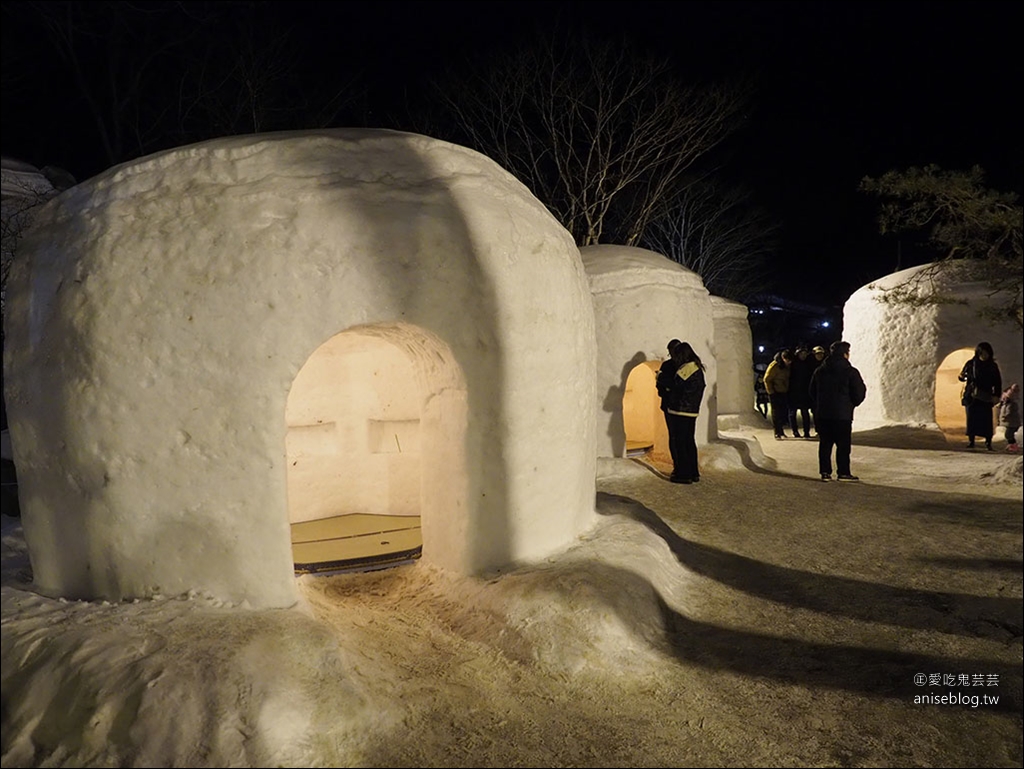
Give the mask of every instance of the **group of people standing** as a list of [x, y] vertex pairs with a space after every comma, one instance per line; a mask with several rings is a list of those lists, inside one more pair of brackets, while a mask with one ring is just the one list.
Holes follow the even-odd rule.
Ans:
[[794, 437], [810, 439], [813, 425], [812, 415], [813, 411], [809, 388], [813, 374], [826, 358], [826, 350], [820, 346], [810, 347], [800, 344], [793, 353], [788, 349], [777, 352], [765, 371], [762, 381], [768, 397], [775, 438], [780, 441], [786, 438], [785, 428], [788, 423]]
[[[858, 481], [851, 471], [852, 425], [854, 411], [866, 399], [866, 386], [860, 372], [849, 362], [851, 345], [843, 340], [831, 343], [827, 355], [823, 347], [799, 345], [794, 352], [779, 350], [765, 371], [763, 382], [771, 407], [771, 416], [776, 440], [784, 440], [787, 423], [795, 437], [810, 439], [812, 426], [818, 440], [818, 462], [822, 481], [832, 481], [834, 451], [836, 479], [840, 481]], [[669, 357], [661, 365], [655, 381], [668, 428], [670, 451], [673, 463], [672, 482], [690, 484], [700, 480], [695, 432], [696, 422], [706, 386], [705, 365], [689, 343], [674, 339], [668, 343]], [[1016, 432], [1021, 426], [1018, 385], [1014, 383], [1003, 391], [1000, 371], [989, 343], [981, 341], [960, 372], [959, 379], [965, 383], [962, 401], [966, 411], [969, 448], [975, 447], [975, 437], [984, 438], [987, 449], [992, 450], [993, 424], [992, 409], [997, 403], [999, 423], [1004, 427], [1008, 451], [1017, 451]]]
[[[786, 351], [776, 356], [777, 370], [769, 366], [765, 379], [771, 382], [769, 392], [773, 397], [773, 415], [794, 412], [791, 422], [795, 435], [799, 435], [797, 417], [802, 417], [805, 437], [810, 437], [813, 413], [819, 440], [819, 469], [823, 480], [831, 480], [833, 449], [838, 480], [851, 481], [860, 480], [850, 472], [850, 458], [853, 411], [865, 399], [866, 389], [861, 375], [849, 362], [850, 345], [842, 340], [832, 344], [827, 357], [823, 348], [797, 350], [796, 359], [807, 363], [807, 368], [796, 367], [798, 373], [794, 378], [791, 363], [795, 358]], [[673, 462], [672, 483], [691, 484], [700, 480], [695, 432], [696, 422], [706, 386], [705, 365], [689, 343], [674, 339], [668, 343], [669, 358], [661, 364], [656, 383], [668, 429], [670, 453]], [[776, 435], [781, 434], [781, 426], [776, 428]]]
[[770, 402], [772, 423], [776, 440], [784, 440], [787, 423], [796, 438], [812, 439], [812, 426], [818, 439], [818, 460], [820, 477], [824, 481], [832, 481], [834, 450], [836, 479], [840, 481], [856, 481], [860, 479], [851, 472], [852, 425], [854, 410], [866, 398], [866, 387], [860, 373], [849, 361], [851, 345], [844, 341], [833, 342], [827, 354], [823, 347], [801, 345], [793, 352], [782, 350], [776, 354], [764, 373], [763, 382]]

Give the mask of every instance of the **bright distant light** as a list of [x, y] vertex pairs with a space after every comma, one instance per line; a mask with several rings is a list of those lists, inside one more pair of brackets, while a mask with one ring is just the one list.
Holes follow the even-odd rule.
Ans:
[[758, 348], [758, 352], [762, 353], [766, 350], [765, 349], [764, 345], [759, 345]]
[[830, 327], [830, 322], [826, 320], [821, 322], [821, 327], [826, 328]]

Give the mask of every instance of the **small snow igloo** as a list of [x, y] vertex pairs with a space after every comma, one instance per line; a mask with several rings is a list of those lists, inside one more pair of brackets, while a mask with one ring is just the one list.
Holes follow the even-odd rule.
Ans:
[[707, 391], [697, 425], [698, 446], [716, 438], [717, 365], [715, 354], [715, 328], [712, 298], [697, 274], [658, 253], [644, 249], [613, 245], [594, 245], [580, 249], [593, 298], [597, 340], [597, 406], [595, 414], [598, 457], [622, 457], [642, 452], [657, 460], [670, 462], [667, 429], [655, 387], [656, 372], [667, 355], [667, 342], [674, 337], [690, 343], [706, 366]]
[[[851, 343], [851, 362], [860, 370], [867, 388], [867, 398], [855, 413], [855, 429], [868, 429], [891, 425], [921, 425], [940, 428], [946, 432], [963, 434], [965, 416], [960, 400], [962, 384], [956, 379], [964, 363], [973, 356], [975, 346], [982, 341], [992, 343], [1005, 385], [1022, 380], [1022, 334], [1015, 322], [996, 322], [980, 314], [992, 302], [987, 284], [957, 279], [955, 270], [933, 270], [929, 264], [891, 274], [857, 290], [844, 305], [844, 339]], [[885, 300], [897, 288], [914, 296], [925, 296], [938, 289], [951, 302], [918, 304]]]
[[715, 410], [717, 414], [717, 426], [721, 429], [738, 426], [755, 414], [755, 402], [751, 327], [748, 319], [749, 308], [744, 304], [716, 296], [711, 296], [714, 325], [714, 346], [713, 353], [717, 366], [717, 381]]
[[258, 607], [285, 607], [297, 601], [290, 526], [342, 511], [420, 515], [423, 560], [465, 574], [482, 574], [556, 552], [593, 524], [596, 468], [593, 418], [595, 342], [591, 297], [577, 248], [569, 235], [519, 181], [477, 152], [426, 137], [389, 131], [344, 129], [225, 138], [160, 153], [116, 167], [62, 194], [41, 209], [21, 249], [8, 289], [6, 371], [7, 400], [26, 536], [36, 584], [41, 590], [66, 597], [112, 599], [196, 591]]

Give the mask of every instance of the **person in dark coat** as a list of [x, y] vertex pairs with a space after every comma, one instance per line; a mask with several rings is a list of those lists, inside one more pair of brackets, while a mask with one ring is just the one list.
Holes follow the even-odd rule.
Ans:
[[[660, 400], [660, 407], [664, 415], [667, 428], [671, 437], [671, 427], [667, 410], [668, 406], [668, 397], [674, 382], [678, 364], [671, 355], [681, 341], [677, 339], [673, 339], [668, 342], [667, 347], [669, 357], [662, 363], [656, 376], [656, 387]], [[675, 447], [670, 440], [670, 453], [675, 463]]]
[[763, 380], [764, 370], [759, 364], [754, 366], [755, 378], [755, 401], [757, 410], [765, 419], [769, 419], [769, 409], [770, 399]]
[[700, 480], [697, 448], [695, 438], [695, 426], [706, 385], [704, 364], [688, 342], [681, 342], [674, 350], [672, 356], [678, 366], [667, 401], [667, 415], [669, 430], [670, 449], [674, 464], [671, 482], [689, 484]]
[[[827, 354], [825, 348], [819, 345], [815, 345], [812, 349], [810, 358], [808, 359], [810, 364], [810, 375], [813, 376], [814, 371], [822, 365]], [[812, 421], [816, 434], [820, 433], [817, 426], [817, 418], [814, 409], [813, 399], [811, 399], [811, 411]]]
[[966, 411], [966, 433], [968, 437], [968, 448], [974, 448], [976, 436], [985, 438], [987, 450], [992, 450], [993, 424], [993, 406], [999, 402], [1002, 392], [1001, 372], [995, 360], [992, 346], [987, 342], [981, 342], [976, 346], [974, 356], [965, 363], [958, 377], [959, 381], [965, 382], [964, 396], [963, 400]]
[[[788, 395], [790, 412], [789, 417], [791, 428], [795, 437], [811, 438], [811, 424], [809, 387], [810, 379], [816, 366], [810, 350], [806, 345], [800, 345], [796, 349], [794, 357], [790, 365], [790, 378]], [[803, 432], [802, 437], [799, 427], [802, 418]]]
[[677, 339], [673, 339], [668, 342], [667, 347], [669, 357], [663, 361], [656, 376], [656, 386], [658, 394], [660, 398], [660, 408], [665, 413], [667, 409], [667, 399], [673, 384], [678, 365], [672, 356], [673, 351], [681, 342]]
[[809, 387], [809, 391], [814, 408], [819, 438], [819, 472], [823, 481], [830, 481], [832, 477], [832, 451], [834, 446], [837, 479], [841, 481], [856, 481], [860, 479], [851, 473], [850, 459], [852, 440], [852, 423], [855, 408], [863, 402], [866, 396], [866, 387], [860, 372], [849, 363], [850, 344], [843, 341], [836, 341], [830, 347], [829, 357], [813, 373]]

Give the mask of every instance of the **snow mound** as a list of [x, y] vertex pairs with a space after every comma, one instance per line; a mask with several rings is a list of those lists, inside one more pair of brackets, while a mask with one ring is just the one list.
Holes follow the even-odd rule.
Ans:
[[993, 470], [986, 472], [981, 475], [981, 482], [995, 485], [1008, 484], [1024, 485], [1024, 457], [1018, 456], [1010, 460], [1002, 462], [996, 466]]
[[62, 601], [3, 587], [2, 599], [5, 621], [3, 664], [5, 766], [39, 765], [41, 756], [51, 765], [110, 766], [159, 766], [169, 760], [176, 766], [253, 766], [300, 765], [309, 758], [308, 745], [331, 740], [349, 740], [371, 717], [334, 636], [326, 626], [296, 611], [280, 610], [253, 612], [215, 607], [201, 600], [151, 600], [119, 604]]
[[583, 673], [642, 672], [659, 658], [667, 640], [663, 606], [685, 601], [686, 585], [680, 579], [679, 565], [663, 538], [636, 519], [630, 508], [632, 500], [604, 500], [602, 511], [606, 518], [579, 544], [556, 557], [489, 579], [462, 577], [424, 563], [387, 572], [302, 578], [300, 585], [313, 614], [340, 601], [352, 604], [354, 617], [389, 607], [404, 628], [420, 625], [416, 617], [445, 617], [445, 624], [469, 643], [479, 645], [481, 654], [541, 668], [558, 677]]

